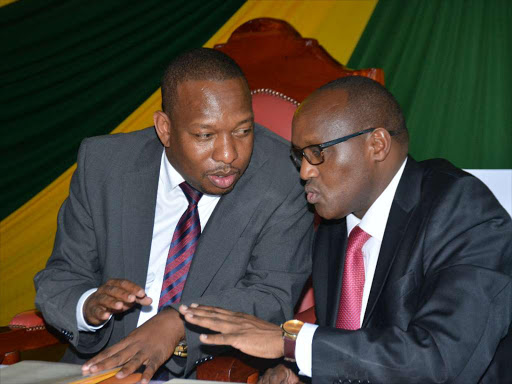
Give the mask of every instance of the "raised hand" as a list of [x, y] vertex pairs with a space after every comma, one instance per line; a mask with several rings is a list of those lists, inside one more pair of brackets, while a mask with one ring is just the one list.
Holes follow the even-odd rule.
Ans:
[[94, 373], [115, 367], [122, 366], [122, 369], [115, 376], [120, 379], [125, 377], [137, 370], [140, 366], [145, 365], [145, 369], [142, 375], [141, 383], [144, 384], [148, 383], [158, 368], [171, 357], [177, 344], [185, 337], [185, 331], [183, 323], [178, 312], [173, 309], [166, 309], [156, 315], [138, 328], [133, 331], [124, 339], [118, 343], [102, 352], [85, 363], [82, 367], [82, 372], [85, 374]]
[[247, 354], [257, 357], [272, 359], [282, 357], [284, 353], [284, 345], [281, 328], [277, 325], [262, 320], [256, 317], [243, 313], [234, 312], [215, 307], [205, 306], [200, 306], [193, 304], [189, 307], [181, 304], [179, 311], [189, 323], [218, 332], [219, 334], [200, 335], [200, 339], [204, 344], [229, 345]]
[[97, 289], [98, 290], [88, 297], [84, 304], [83, 309], [84, 318], [88, 324], [95, 326], [99, 325], [107, 321], [112, 314], [123, 312], [131, 308], [134, 304], [139, 304], [144, 306], [152, 303], [152, 299], [147, 296], [144, 290], [136, 284], [128, 280], [120, 279], [111, 279]]

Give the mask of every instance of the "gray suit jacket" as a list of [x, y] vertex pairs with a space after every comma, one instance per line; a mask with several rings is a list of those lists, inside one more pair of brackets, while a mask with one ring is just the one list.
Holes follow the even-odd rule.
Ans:
[[[66, 359], [79, 363], [126, 337], [136, 326], [140, 309], [136, 308], [126, 313], [114, 316], [101, 330], [93, 333], [77, 331], [76, 306], [81, 295], [88, 289], [98, 287], [111, 278], [123, 278], [145, 286], [153, 230], [160, 161], [163, 149], [152, 127], [135, 133], [102, 136], [84, 140], [79, 151], [77, 169], [72, 177], [70, 192], [58, 215], [58, 228], [53, 252], [45, 268], [35, 276], [36, 305], [43, 313], [46, 321], [67, 337], [72, 345]], [[213, 305], [244, 312], [278, 323], [292, 316], [293, 307], [310, 272], [310, 252], [312, 233], [312, 215], [308, 210], [298, 173], [289, 158], [289, 143], [258, 125], [255, 129], [255, 142], [250, 164], [232, 192], [221, 198], [203, 231], [191, 266], [181, 300], [183, 304], [197, 303]], [[189, 351], [186, 363], [178, 358], [171, 359], [167, 365], [176, 375], [189, 373], [206, 354], [202, 349], [196, 332], [187, 328], [186, 335]]]

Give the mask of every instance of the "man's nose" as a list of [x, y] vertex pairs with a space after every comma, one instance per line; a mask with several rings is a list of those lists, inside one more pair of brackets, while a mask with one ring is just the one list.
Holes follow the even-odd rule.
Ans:
[[215, 146], [213, 154], [213, 160], [222, 162], [226, 164], [230, 164], [237, 159], [238, 155], [235, 143], [233, 138], [229, 135], [225, 135], [218, 137], [215, 142]]
[[312, 165], [307, 161], [305, 157], [303, 157], [302, 160], [300, 170], [300, 175], [301, 179], [306, 181], [310, 179], [318, 176], [318, 171], [316, 166]]

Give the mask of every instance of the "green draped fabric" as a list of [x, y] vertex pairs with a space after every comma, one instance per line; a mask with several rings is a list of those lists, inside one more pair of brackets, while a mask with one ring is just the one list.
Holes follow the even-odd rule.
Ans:
[[246, 0], [107, 0], [97, 1], [67, 0], [39, 1], [21, 0], [0, 9], [0, 123], [2, 127], [0, 195], [0, 218], [4, 218], [41, 190], [75, 162], [78, 145], [84, 137], [109, 133], [154, 92], [158, 89], [160, 78], [167, 63], [180, 51], [203, 45], [232, 15]]
[[348, 64], [351, 68], [372, 67], [382, 67], [385, 72], [387, 86], [403, 107], [411, 136], [410, 152], [417, 159], [444, 157], [463, 168], [512, 168], [512, 1], [506, 0], [380, 0]]

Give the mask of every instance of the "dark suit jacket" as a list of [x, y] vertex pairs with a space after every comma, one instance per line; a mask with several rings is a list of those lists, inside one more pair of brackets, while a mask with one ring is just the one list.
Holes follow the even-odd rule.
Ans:
[[512, 383], [512, 346], [510, 336], [506, 338], [512, 318], [512, 224], [509, 216], [482, 182], [441, 159], [418, 163], [409, 158], [395, 195], [386, 227], [362, 328], [356, 332], [334, 329], [338, 308], [347, 236], [345, 220], [325, 222], [320, 225], [314, 247], [313, 279], [318, 322], [320, 326], [314, 335], [312, 360], [313, 382], [331, 383], [358, 380], [376, 383]]
[[[42, 311], [47, 322], [66, 335], [72, 346], [66, 360], [79, 362], [118, 342], [136, 327], [140, 308], [115, 316], [102, 330], [92, 333], [78, 331], [76, 321], [76, 304], [86, 290], [99, 286], [112, 278], [128, 279], [144, 287], [146, 279], [153, 229], [160, 164], [163, 148], [152, 128], [133, 133], [103, 136], [84, 140], [79, 152], [77, 169], [72, 178], [69, 195], [59, 212], [57, 233], [53, 252], [45, 269], [36, 275], [36, 304]], [[289, 143], [264, 128], [256, 126], [255, 142], [250, 164], [232, 192], [221, 197], [200, 238], [184, 289], [181, 302], [187, 304], [194, 302], [250, 313], [277, 323], [291, 317], [293, 308], [311, 268], [312, 214], [308, 212], [303, 190], [297, 172], [289, 158]], [[189, 354], [186, 363], [186, 375], [206, 354], [201, 351], [197, 333], [186, 329]], [[181, 358], [172, 358], [168, 366], [176, 375], [183, 370]]]

